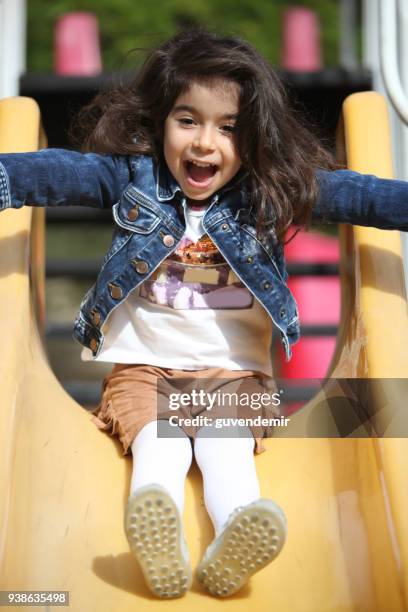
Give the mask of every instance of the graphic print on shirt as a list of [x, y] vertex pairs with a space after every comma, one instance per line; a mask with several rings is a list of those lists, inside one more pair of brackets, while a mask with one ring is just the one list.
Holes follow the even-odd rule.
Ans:
[[250, 309], [253, 305], [253, 296], [231, 269], [207, 234], [205, 234], [195, 242], [188, 237], [184, 237], [178, 247], [141, 286], [139, 295], [153, 303], [178, 310], [227, 309]]

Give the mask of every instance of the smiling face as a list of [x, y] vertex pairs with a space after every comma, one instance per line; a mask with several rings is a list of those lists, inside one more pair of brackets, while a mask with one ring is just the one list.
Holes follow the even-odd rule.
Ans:
[[164, 131], [164, 156], [169, 169], [188, 199], [202, 201], [208, 198], [227, 183], [238, 171], [241, 165], [241, 160], [236, 149], [234, 133], [235, 121], [238, 113], [239, 87], [237, 83], [216, 79], [211, 86], [193, 83], [188, 90], [178, 97], [165, 122]]

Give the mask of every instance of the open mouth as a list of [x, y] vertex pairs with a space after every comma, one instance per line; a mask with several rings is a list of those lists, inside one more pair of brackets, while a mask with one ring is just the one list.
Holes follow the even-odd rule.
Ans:
[[218, 169], [218, 166], [210, 164], [206, 165], [199, 165], [187, 160], [184, 164], [189, 182], [193, 185], [202, 187], [207, 186], [210, 184]]

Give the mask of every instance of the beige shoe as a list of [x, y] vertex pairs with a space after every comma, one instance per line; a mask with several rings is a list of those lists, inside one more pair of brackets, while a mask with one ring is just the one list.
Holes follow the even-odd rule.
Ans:
[[152, 484], [140, 488], [129, 498], [125, 512], [125, 530], [130, 546], [140, 565], [149, 589], [158, 596], [164, 598], [170, 598], [182, 596], [191, 586], [192, 576], [187, 547], [183, 532], [179, 511], [170, 495], [161, 485]]
[[222, 531], [208, 547], [201, 562], [197, 568], [198, 579], [205, 589], [215, 596], [226, 597], [238, 591], [248, 580], [255, 573], [270, 563], [278, 555], [282, 548], [286, 537], [287, 529], [287, 522], [283, 510], [272, 500], [261, 498], [245, 506], [237, 508], [231, 513]]

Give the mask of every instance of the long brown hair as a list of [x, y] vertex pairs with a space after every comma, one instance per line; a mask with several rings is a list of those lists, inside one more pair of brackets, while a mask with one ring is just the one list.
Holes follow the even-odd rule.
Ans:
[[243, 168], [248, 171], [247, 190], [257, 221], [258, 235], [265, 240], [272, 231], [282, 244], [287, 228], [293, 223], [299, 226], [309, 226], [313, 206], [317, 195], [315, 168], [334, 169], [338, 166], [329, 151], [325, 149], [291, 105], [283, 84], [266, 59], [248, 42], [235, 36], [223, 36], [199, 26], [192, 26], [182, 30], [165, 42], [149, 52], [144, 62], [133, 78], [118, 83], [101, 92], [75, 116], [70, 131], [71, 141], [79, 145], [83, 152], [93, 152], [130, 155], [144, 154], [151, 155], [157, 160], [162, 159], [164, 123], [178, 96], [187, 90], [192, 82], [203, 82], [218, 78], [234, 81], [240, 86], [239, 111], [234, 133]]

